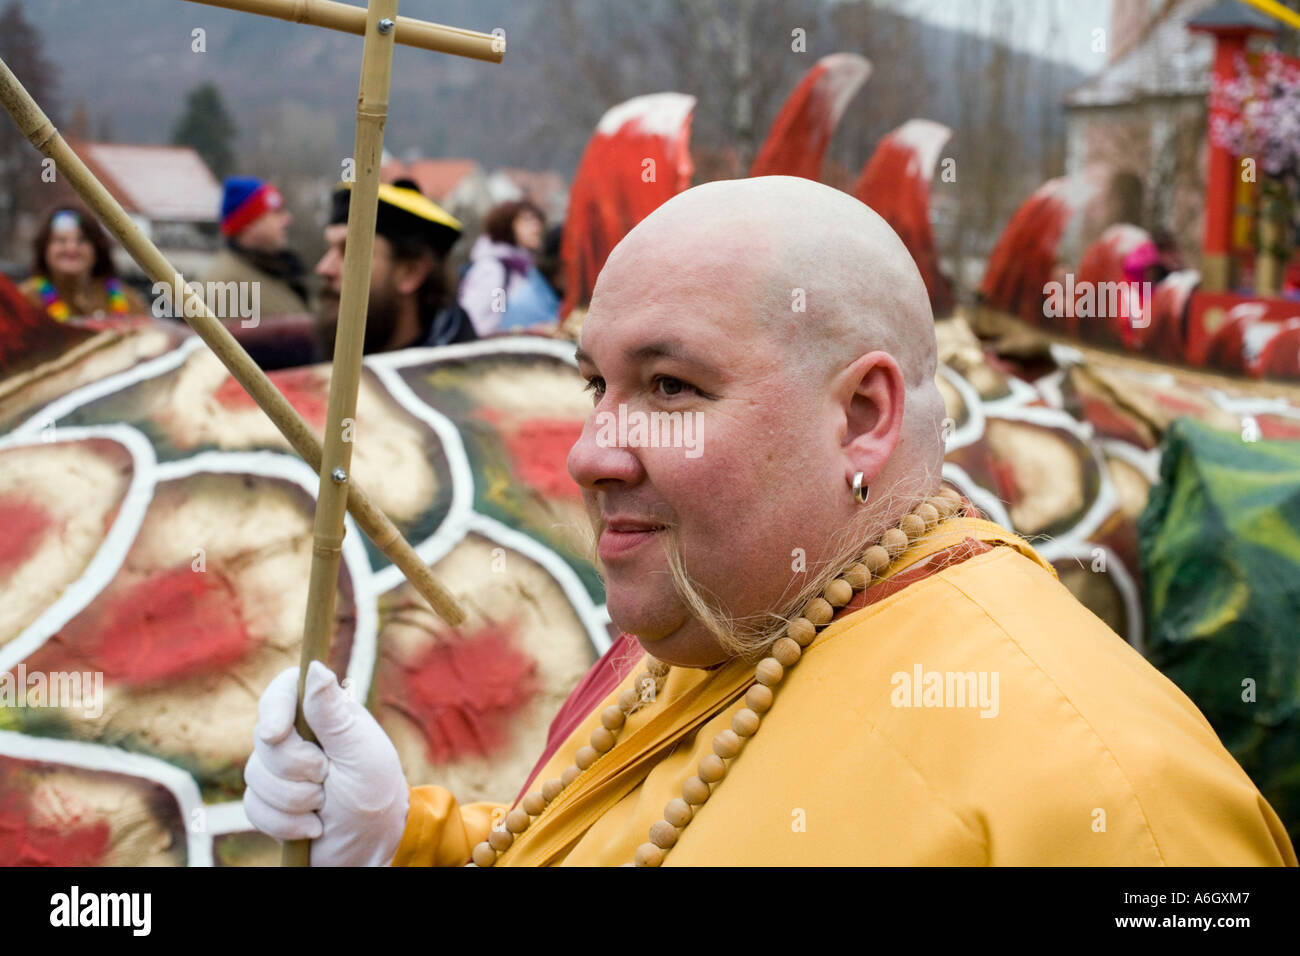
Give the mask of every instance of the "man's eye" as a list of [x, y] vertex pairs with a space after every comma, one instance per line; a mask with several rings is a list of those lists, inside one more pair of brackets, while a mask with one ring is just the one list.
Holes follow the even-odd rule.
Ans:
[[595, 400], [599, 400], [604, 394], [606, 388], [604, 379], [598, 376], [588, 378], [584, 390], [592, 393]]
[[700, 394], [698, 389], [688, 383], [676, 378], [668, 376], [660, 376], [655, 379], [655, 384], [660, 386], [664, 395], [669, 396], [674, 396], [682, 394]]

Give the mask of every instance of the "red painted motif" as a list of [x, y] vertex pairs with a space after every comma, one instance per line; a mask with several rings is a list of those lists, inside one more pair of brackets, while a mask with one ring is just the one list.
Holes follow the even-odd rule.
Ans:
[[404, 714], [418, 726], [425, 736], [428, 759], [435, 764], [445, 764], [473, 756], [491, 756], [509, 741], [513, 719], [533, 698], [540, 687], [536, 662], [518, 648], [516, 624], [491, 624], [469, 633], [456, 633], [442, 638], [404, 666], [388, 662], [379, 669], [378, 696], [380, 704]]
[[[84, 814], [70, 811], [70, 818], [37, 820], [30, 796], [39, 763], [0, 756], [0, 866], [100, 866], [109, 848], [111, 835], [109, 823], [102, 819], [89, 819]], [[72, 806], [75, 800], [60, 801], [62, 809]]]
[[48, 531], [57, 525], [55, 518], [39, 503], [24, 495], [13, 492], [0, 493], [0, 528], [3, 532], [0, 536], [0, 576], [7, 576], [14, 572], [34, 554]]
[[[328, 384], [313, 368], [296, 368], [268, 373], [268, 377], [306, 422], [316, 428], [323, 428], [326, 418], [328, 399]], [[216, 399], [223, 407], [232, 411], [243, 411], [256, 409], [257, 405], [244, 389], [233, 377], [227, 376], [215, 394]]]
[[185, 679], [200, 673], [219, 673], [245, 656], [254, 645], [242, 619], [234, 587], [219, 570], [194, 571], [187, 565], [152, 573], [137, 583], [112, 589], [90, 606], [28, 660], [28, 670], [102, 670], [106, 683], [137, 685]]

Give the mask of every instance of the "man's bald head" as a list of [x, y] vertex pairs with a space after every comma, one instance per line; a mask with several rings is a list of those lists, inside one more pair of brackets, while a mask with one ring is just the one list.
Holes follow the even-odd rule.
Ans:
[[694, 273], [747, 303], [762, 328], [782, 337], [797, 356], [819, 364], [834, 363], [877, 347], [895, 356], [910, 386], [932, 378], [936, 367], [933, 318], [924, 282], [905, 246], [885, 221], [870, 208], [842, 191], [798, 177], [773, 176], [708, 183], [683, 192], [655, 210], [613, 250], [601, 279], [629, 268], [688, 278]]

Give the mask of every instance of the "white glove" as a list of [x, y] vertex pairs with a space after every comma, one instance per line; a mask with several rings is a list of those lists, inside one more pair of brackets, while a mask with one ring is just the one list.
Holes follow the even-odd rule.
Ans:
[[244, 808], [250, 822], [261, 831], [280, 840], [312, 839], [310, 863], [314, 866], [383, 866], [391, 863], [403, 835], [409, 804], [409, 794], [396, 749], [370, 713], [341, 688], [330, 669], [314, 661], [308, 671], [303, 714], [319, 741], [319, 746], [303, 740], [294, 727], [297, 693], [298, 667], [287, 669], [273, 680], [259, 701], [253, 753], [245, 768]]

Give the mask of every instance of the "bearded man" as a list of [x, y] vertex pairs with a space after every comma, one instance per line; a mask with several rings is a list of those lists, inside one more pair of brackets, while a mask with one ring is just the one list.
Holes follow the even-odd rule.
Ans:
[[[594, 291], [577, 358], [594, 397], [594, 411], [568, 460], [595, 527], [611, 619], [627, 634], [583, 681], [552, 726], [551, 747], [515, 805], [459, 804], [441, 786], [406, 788], [396, 753], [374, 720], [319, 664], [309, 671], [304, 713], [322, 745], [308, 745], [293, 731], [295, 669], [279, 676], [262, 698], [244, 805], [253, 824], [278, 838], [313, 838], [312, 863], [438, 865], [1095, 864], [1099, 865], [1296, 864], [1281, 822], [1188, 698], [1072, 596], [1027, 542], [979, 517], [952, 491], [940, 492], [943, 405], [935, 384], [936, 344], [925, 286], [903, 244], [875, 213], [845, 194], [803, 179], [772, 177], [706, 184], [673, 198], [636, 227], [611, 254]], [[609, 440], [608, 417], [678, 413], [695, 418], [696, 451]], [[645, 654], [635, 674], [617, 666], [638, 644]]]
[[[461, 223], [421, 193], [413, 180], [401, 180], [379, 187], [364, 346], [365, 354], [419, 346], [432, 346], [472, 340], [477, 337], [468, 315], [455, 303], [445, 275], [447, 255], [461, 234]], [[319, 310], [319, 347], [323, 359], [332, 359], [341, 295], [351, 193], [350, 184], [334, 191], [330, 222], [323, 231], [327, 249], [314, 270], [323, 282]]]

